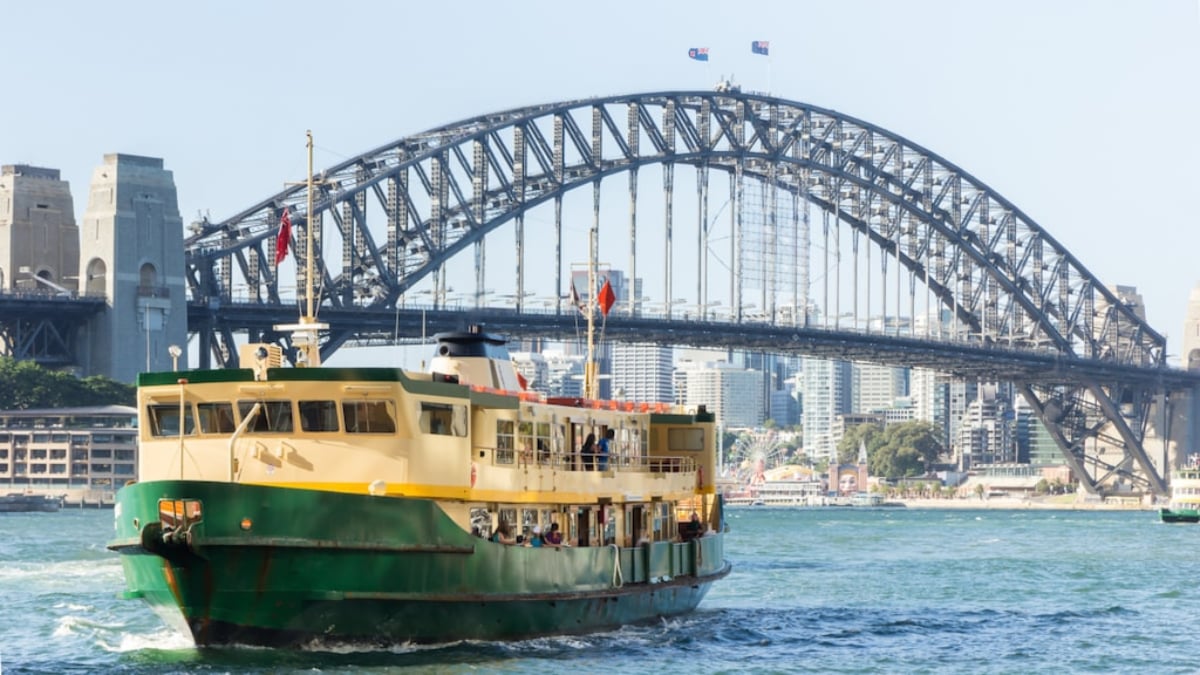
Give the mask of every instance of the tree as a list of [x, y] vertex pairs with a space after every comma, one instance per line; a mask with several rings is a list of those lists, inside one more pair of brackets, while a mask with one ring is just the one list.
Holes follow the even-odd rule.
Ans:
[[136, 401], [136, 388], [103, 377], [95, 376], [81, 380], [65, 372], [48, 370], [31, 361], [20, 361], [9, 358], [0, 358], [0, 410], [5, 410], [114, 405], [134, 405]]
[[[883, 428], [876, 436], [866, 429], [861, 432], [866, 441], [868, 454], [868, 469], [872, 475], [891, 479], [924, 475], [942, 452], [943, 447], [939, 439], [938, 427], [926, 422], [907, 422]], [[877, 425], [862, 425], [854, 430], [869, 426], [879, 427]], [[852, 436], [848, 430], [846, 437]], [[839, 444], [839, 453], [843, 445]]]
[[848, 428], [837, 447], [839, 464], [851, 464], [857, 462], [859, 447], [865, 442], [869, 461], [871, 456], [883, 444], [884, 428], [881, 424], [865, 423]]

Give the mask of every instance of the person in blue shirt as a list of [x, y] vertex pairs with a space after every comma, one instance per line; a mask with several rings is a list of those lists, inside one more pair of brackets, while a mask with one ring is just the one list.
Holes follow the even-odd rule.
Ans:
[[615, 436], [615, 430], [610, 428], [606, 430], [603, 438], [598, 442], [597, 459], [597, 468], [601, 471], [607, 470], [611, 450], [612, 440]]

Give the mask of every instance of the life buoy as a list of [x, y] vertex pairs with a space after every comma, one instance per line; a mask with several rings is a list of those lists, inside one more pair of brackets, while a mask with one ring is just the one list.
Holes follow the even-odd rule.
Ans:
[[470, 485], [473, 489], [476, 485], [477, 473], [477, 463], [473, 462], [471, 465], [470, 478]]

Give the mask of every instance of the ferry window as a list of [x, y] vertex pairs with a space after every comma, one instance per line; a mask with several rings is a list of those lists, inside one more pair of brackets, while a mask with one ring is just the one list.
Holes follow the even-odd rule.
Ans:
[[668, 430], [668, 452], [684, 451], [693, 452], [703, 451], [704, 447], [704, 429], [680, 428], [673, 428]]
[[551, 438], [550, 434], [551, 427], [550, 423], [538, 422], [535, 427], [536, 436], [535, 439], [535, 447], [537, 451], [537, 456], [536, 461], [540, 464], [544, 464], [549, 463], [550, 458]]
[[395, 413], [392, 401], [373, 401], [345, 401], [342, 405], [347, 432], [354, 433], [369, 433], [390, 434], [396, 432]]
[[421, 402], [420, 428], [423, 433], [438, 435], [452, 435], [453, 406], [445, 404]]
[[232, 433], [236, 428], [231, 404], [227, 402], [220, 403], [198, 403], [196, 407], [201, 433]]
[[498, 516], [498, 522], [507, 522], [511, 530], [514, 535], [517, 527], [517, 513], [515, 508], [505, 508], [503, 509], [499, 509]]
[[511, 464], [514, 460], [515, 441], [514, 437], [515, 423], [511, 420], [497, 420], [495, 463]]
[[298, 401], [298, 407], [302, 431], [309, 432], [335, 432], [339, 430], [336, 401], [330, 400], [326, 401]]
[[470, 508], [469, 515], [470, 526], [472, 534], [479, 537], [486, 538], [490, 537], [493, 528], [491, 514], [486, 508]]
[[538, 512], [534, 509], [521, 509], [521, 525], [517, 533], [522, 536], [518, 543], [528, 540], [532, 533], [532, 528], [538, 524], [537, 521]]
[[532, 422], [528, 421], [523, 421], [518, 423], [518, 434], [517, 445], [521, 452], [521, 461], [528, 464], [534, 460], [534, 443], [533, 432], [534, 426]]
[[[155, 436], [178, 436], [180, 432], [179, 420], [180, 406], [176, 404], [157, 404], [148, 406], [151, 433]], [[190, 406], [185, 411], [185, 421], [184, 426], [185, 434], [190, 435], [194, 433], [194, 422]]]
[[463, 437], [468, 435], [467, 418], [467, 407], [463, 405], [456, 405], [452, 407], [451, 430], [454, 436]]
[[248, 428], [249, 432], [267, 433], [274, 432], [293, 432], [292, 409], [290, 401], [270, 400], [260, 401], [244, 400], [238, 402], [239, 415], [244, 419], [251, 411], [256, 403], [261, 403], [262, 407], [255, 416]]

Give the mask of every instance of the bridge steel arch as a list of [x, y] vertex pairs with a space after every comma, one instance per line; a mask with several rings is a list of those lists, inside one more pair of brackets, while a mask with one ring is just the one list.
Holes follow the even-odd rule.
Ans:
[[[1028, 215], [965, 170], [895, 133], [833, 110], [730, 88], [723, 90], [641, 93], [537, 105], [474, 117], [394, 141], [329, 168], [316, 176], [313, 213], [305, 213], [306, 187], [298, 183], [224, 221], [195, 223], [185, 243], [190, 302], [212, 317], [230, 304], [287, 305], [280, 291], [288, 282], [273, 265], [278, 221], [284, 209], [291, 210], [296, 254], [303, 257], [307, 227], [319, 243], [328, 223], [332, 243], [319, 245], [321, 305], [333, 311], [397, 309], [417, 283], [429, 284], [437, 308], [447, 295], [446, 264], [458, 255], [473, 254], [476, 270], [475, 305], [483, 306], [487, 235], [506, 224], [516, 229], [516, 312], [526, 298], [525, 213], [544, 204], [554, 208], [554, 235], [557, 312], [572, 312], [564, 288], [562, 197], [591, 186], [594, 218], [589, 235], [594, 242], [600, 222], [601, 181], [618, 174], [629, 174], [630, 277], [637, 277], [637, 172], [650, 164], [662, 167], [666, 235], [664, 320], [672, 321], [671, 235], [675, 166], [687, 166], [697, 175], [697, 309], [705, 321], [710, 317], [708, 177], [717, 170], [730, 178], [729, 322], [809, 327], [818, 321], [837, 325], [840, 288], [831, 303], [827, 261], [823, 297], [814, 297], [808, 260], [816, 230], [830, 259], [830, 229], [849, 228], [857, 268], [860, 239], [884, 271], [882, 336], [916, 336], [916, 286], [948, 317], [954, 340], [1151, 372], [1166, 368], [1166, 340]], [[1168, 392], [1151, 382], [1099, 377], [1057, 383], [1017, 378], [1015, 383], [1054, 439], [1086, 490], [1165, 494], [1166, 485], [1144, 447], [1156, 400]], [[767, 233], [790, 227], [795, 266], [788, 265], [789, 251], [761, 251], [763, 274], [787, 279], [791, 288], [790, 306], [773, 281], [760, 289], [761, 317], [748, 314], [745, 231], [742, 215], [747, 181], [769, 196]], [[203, 358], [235, 366], [237, 325], [212, 320], [198, 330]], [[352, 324], [333, 327], [323, 340], [324, 355], [364, 335]], [[792, 200], [791, 223], [776, 222], [778, 194]], [[895, 283], [894, 314], [888, 319], [888, 261]], [[636, 298], [623, 310], [636, 319], [647, 310]], [[268, 330], [254, 329], [253, 339], [288, 340]], [[821, 229], [811, 226], [810, 207], [821, 210]], [[910, 318], [901, 318], [906, 275]], [[851, 298], [856, 310], [862, 293], [855, 280]], [[295, 270], [297, 287], [303, 286], [303, 268]]]

